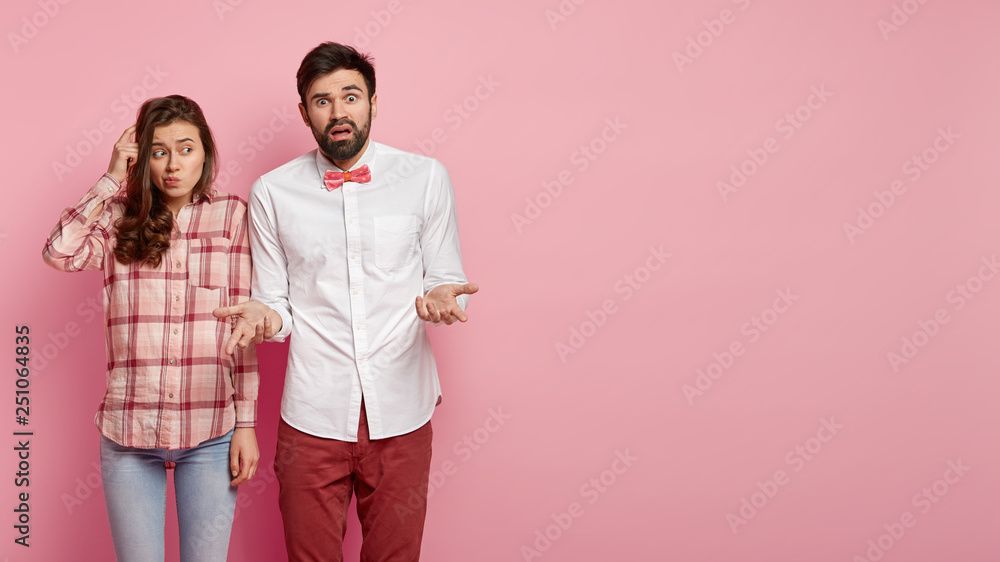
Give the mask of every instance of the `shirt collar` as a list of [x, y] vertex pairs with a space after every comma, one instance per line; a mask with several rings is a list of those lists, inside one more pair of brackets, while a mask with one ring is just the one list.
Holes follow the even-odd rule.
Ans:
[[[348, 171], [342, 170], [326, 157], [321, 150], [316, 149], [316, 167], [319, 175], [321, 188], [326, 189], [323, 183], [323, 178], [327, 170], [340, 171]], [[368, 165], [370, 170], [374, 170], [373, 163], [376, 160], [378, 144], [370, 140], [367, 147], [359, 160], [354, 165], [351, 169], [356, 169], [364, 165]]]
[[203, 200], [207, 203], [212, 203], [217, 195], [217, 192], [214, 188], [210, 187], [198, 195], [194, 196], [192, 203], [194, 204], [198, 203]]

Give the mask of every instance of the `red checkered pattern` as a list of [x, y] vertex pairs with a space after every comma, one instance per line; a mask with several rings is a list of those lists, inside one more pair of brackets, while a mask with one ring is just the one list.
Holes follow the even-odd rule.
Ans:
[[76, 205], [65, 210], [49, 238], [42, 255], [48, 265], [63, 271], [103, 270], [104, 276], [104, 300], [107, 354], [107, 389], [95, 419], [100, 432], [120, 445], [143, 448], [190, 448], [201, 442], [224, 434], [233, 427], [253, 427], [256, 422], [256, 403], [259, 378], [254, 346], [227, 356], [223, 348], [231, 333], [232, 322], [212, 316], [214, 308], [250, 300], [251, 267], [246, 204], [239, 197], [213, 190], [182, 209], [176, 219], [170, 245], [157, 269], [145, 264], [123, 265], [114, 258], [114, 225], [123, 209], [116, 180], [106, 174]]

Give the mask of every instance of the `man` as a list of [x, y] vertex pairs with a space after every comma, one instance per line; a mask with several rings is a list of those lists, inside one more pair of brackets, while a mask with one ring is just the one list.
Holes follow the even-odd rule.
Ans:
[[279, 342], [292, 333], [282, 402], [275, 467], [280, 486], [279, 499], [289, 560], [342, 560], [342, 542], [352, 490], [356, 495], [363, 536], [361, 561], [418, 561], [425, 511], [431, 448], [431, 416], [440, 399], [440, 386], [424, 322], [465, 322], [468, 297], [479, 289], [464, 276], [461, 261], [454, 196], [448, 173], [438, 161], [369, 141], [370, 124], [377, 114], [374, 69], [368, 56], [336, 43], [322, 43], [304, 58], [297, 74], [301, 116], [317, 140], [318, 148], [260, 177], [250, 190], [251, 242], [254, 264], [253, 298], [257, 301], [216, 310], [216, 316], [240, 315], [227, 351], [267, 338]]

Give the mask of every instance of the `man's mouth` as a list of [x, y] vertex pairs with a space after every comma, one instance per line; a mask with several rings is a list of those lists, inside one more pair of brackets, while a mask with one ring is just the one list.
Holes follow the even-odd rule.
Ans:
[[341, 125], [333, 128], [330, 133], [330, 138], [335, 141], [346, 140], [350, 138], [352, 133], [352, 128], [348, 125]]

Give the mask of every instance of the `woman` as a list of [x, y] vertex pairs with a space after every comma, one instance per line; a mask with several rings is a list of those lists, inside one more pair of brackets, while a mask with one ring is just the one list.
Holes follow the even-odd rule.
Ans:
[[101, 461], [103, 485], [115, 550], [119, 561], [163, 560], [167, 466], [174, 468], [182, 561], [226, 560], [238, 484], [253, 476], [259, 456], [254, 432], [258, 378], [255, 348], [239, 349], [231, 356], [222, 352], [232, 326], [212, 314], [213, 309], [248, 300], [251, 275], [247, 207], [240, 198], [211, 189], [218, 161], [214, 140], [199, 106], [188, 98], [177, 95], [147, 100], [138, 111], [137, 124], [127, 129], [115, 145], [108, 171], [75, 206], [65, 210], [42, 252], [46, 264], [63, 271], [103, 270], [107, 357], [107, 389], [94, 421], [101, 433]]

